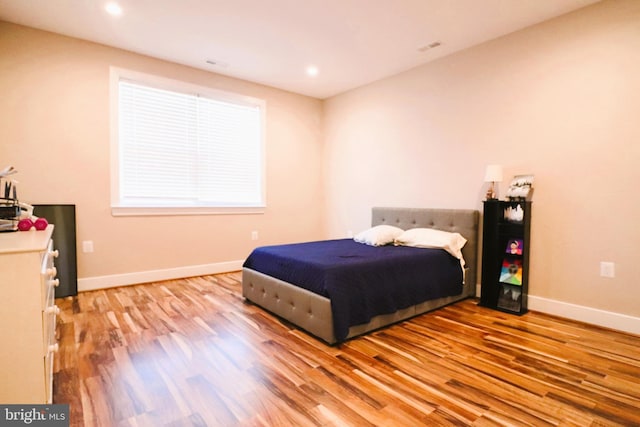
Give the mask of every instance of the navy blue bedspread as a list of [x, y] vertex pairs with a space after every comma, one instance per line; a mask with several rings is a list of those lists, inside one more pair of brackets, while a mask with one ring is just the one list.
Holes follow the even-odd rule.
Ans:
[[314, 242], [258, 247], [250, 254], [243, 266], [301, 287], [330, 299], [333, 313], [336, 338], [341, 341], [347, 337], [349, 327], [369, 322], [375, 315], [386, 314], [432, 299], [461, 294], [463, 277], [460, 261], [443, 250], [393, 246], [376, 247], [358, 243], [351, 239], [341, 239]]

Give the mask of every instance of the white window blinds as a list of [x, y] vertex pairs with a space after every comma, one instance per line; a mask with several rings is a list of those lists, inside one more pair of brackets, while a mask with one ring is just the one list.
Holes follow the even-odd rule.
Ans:
[[118, 109], [119, 207], [256, 207], [264, 205], [263, 182], [262, 105], [241, 101], [237, 102], [200, 95], [170, 91], [119, 79], [118, 86]]

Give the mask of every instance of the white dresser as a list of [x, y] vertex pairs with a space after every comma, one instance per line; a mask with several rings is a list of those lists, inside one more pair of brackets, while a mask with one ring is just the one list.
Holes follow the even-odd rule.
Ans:
[[29, 403], [52, 403], [53, 354], [58, 348], [55, 336], [56, 315], [60, 312], [54, 304], [54, 289], [58, 283], [53, 259], [58, 255], [53, 249], [52, 237], [53, 225], [49, 225], [45, 231], [35, 231], [0, 233], [0, 404]]

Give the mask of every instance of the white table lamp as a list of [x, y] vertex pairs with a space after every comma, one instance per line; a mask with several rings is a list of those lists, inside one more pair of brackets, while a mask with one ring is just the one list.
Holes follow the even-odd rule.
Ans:
[[485, 175], [485, 182], [490, 182], [491, 184], [486, 194], [486, 200], [496, 200], [495, 183], [497, 182], [501, 182], [503, 178], [503, 171], [501, 165], [487, 165]]

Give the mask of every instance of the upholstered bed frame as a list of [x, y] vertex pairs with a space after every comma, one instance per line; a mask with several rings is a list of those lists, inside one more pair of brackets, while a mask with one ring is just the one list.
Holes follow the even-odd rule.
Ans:
[[[465, 273], [465, 285], [460, 295], [432, 300], [389, 314], [376, 316], [369, 323], [350, 327], [347, 339], [363, 334], [390, 324], [395, 323], [466, 298], [475, 294], [477, 270], [478, 220], [478, 210], [469, 210], [373, 207], [372, 212], [372, 225], [389, 224], [405, 229], [424, 227], [459, 233], [468, 240], [462, 251], [466, 262]], [[242, 286], [243, 296], [249, 301], [281, 317], [330, 344], [337, 343], [334, 331], [330, 299], [291, 284], [247, 268], [243, 268], [242, 277]]]

